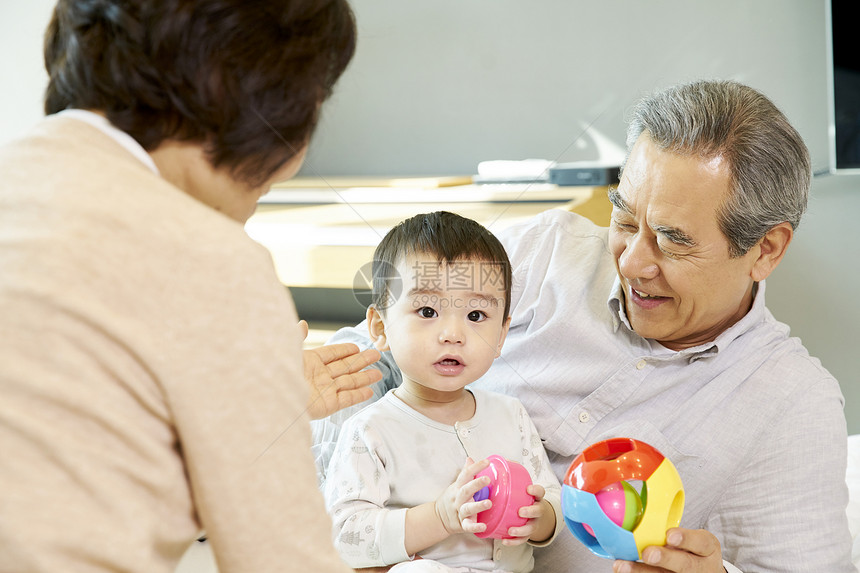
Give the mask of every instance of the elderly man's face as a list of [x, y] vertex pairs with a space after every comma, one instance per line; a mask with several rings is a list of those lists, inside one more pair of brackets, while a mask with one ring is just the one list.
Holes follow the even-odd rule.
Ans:
[[755, 259], [755, 249], [742, 257], [730, 258], [728, 240], [718, 227], [717, 210], [729, 191], [729, 167], [722, 158], [704, 159], [694, 156], [683, 156], [659, 150], [644, 133], [633, 147], [618, 188], [610, 194], [613, 206], [610, 234], [610, 245], [624, 290], [627, 315], [634, 330], [643, 337], [655, 339], [670, 349], [679, 350], [711, 341], [745, 314], [751, 306], [753, 281], [751, 274]]

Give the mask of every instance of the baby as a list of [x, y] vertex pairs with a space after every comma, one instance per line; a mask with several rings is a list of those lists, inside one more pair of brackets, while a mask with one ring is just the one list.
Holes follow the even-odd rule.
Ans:
[[[390, 350], [404, 378], [400, 386], [349, 419], [343, 427], [330, 463], [325, 488], [326, 503], [334, 521], [334, 542], [344, 560], [354, 568], [393, 565], [392, 573], [420, 571], [492, 571], [527, 572], [533, 569], [532, 545], [547, 545], [561, 528], [560, 488], [534, 426], [520, 402], [508, 396], [465, 387], [485, 374], [501, 350], [510, 321], [511, 269], [505, 249], [491, 233], [476, 222], [446, 211], [414, 216], [393, 228], [377, 246], [373, 267], [373, 302], [366, 311], [369, 333], [378, 351]], [[487, 528], [476, 516], [491, 507], [491, 500], [474, 501], [473, 495], [489, 484], [489, 478], [474, 476], [488, 466], [491, 453], [524, 465], [534, 482], [527, 489], [536, 501], [517, 510], [527, 524], [508, 529], [509, 539], [497, 540], [475, 536]]]

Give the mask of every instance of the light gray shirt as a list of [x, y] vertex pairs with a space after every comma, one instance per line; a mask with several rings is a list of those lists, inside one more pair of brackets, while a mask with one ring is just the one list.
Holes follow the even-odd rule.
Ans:
[[[681, 527], [707, 529], [720, 539], [724, 559], [746, 572], [826, 571], [834, 573], [856, 571], [850, 561], [851, 543], [845, 511], [848, 495], [845, 483], [846, 433], [842, 396], [837, 382], [765, 307], [765, 284], [759, 283], [752, 308], [747, 315], [708, 344], [676, 352], [635, 334], [626, 318], [614, 262], [607, 245], [607, 231], [572, 213], [554, 209], [499, 234], [512, 260], [514, 280], [511, 327], [500, 358], [475, 386], [519, 397], [539, 431], [557, 476], [562, 480], [574, 456], [590, 444], [611, 437], [630, 437], [652, 444], [675, 464], [684, 484], [686, 502]], [[572, 535], [561, 535], [551, 546], [535, 551], [535, 569], [544, 573], [611, 571], [611, 561], [592, 556]], [[325, 449], [340, 420], [335, 418], [315, 424], [315, 442], [320, 466], [325, 466]], [[339, 331], [334, 340], [371, 346], [363, 326]], [[378, 393], [399, 383], [399, 373], [389, 355], [380, 366], [385, 375]]]

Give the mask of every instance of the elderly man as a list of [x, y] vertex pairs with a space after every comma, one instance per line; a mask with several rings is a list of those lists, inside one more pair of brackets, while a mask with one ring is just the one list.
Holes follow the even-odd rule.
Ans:
[[[845, 509], [846, 430], [839, 384], [765, 307], [765, 279], [783, 258], [806, 205], [811, 165], [805, 144], [780, 111], [762, 94], [738, 83], [718, 81], [679, 85], [641, 101], [628, 128], [628, 154], [618, 186], [608, 193], [613, 206], [611, 226], [603, 229], [572, 213], [555, 209], [500, 234], [513, 264], [514, 286], [511, 327], [505, 348], [491, 370], [474, 385], [519, 397], [535, 422], [558, 476], [562, 478], [574, 456], [592, 443], [611, 437], [632, 437], [653, 445], [674, 462], [685, 485], [686, 505], [680, 528], [669, 530], [667, 546], [646, 548], [640, 562], [613, 562], [595, 557], [571, 535], [562, 535], [553, 545], [535, 552], [536, 570], [545, 573], [609, 571], [825, 571], [833, 573], [853, 571]], [[328, 445], [348, 409], [315, 424], [316, 447], [323, 469]], [[378, 395], [398, 385], [399, 373], [388, 355], [377, 364], [385, 378], [374, 391]], [[363, 327], [339, 331], [336, 340], [369, 346]]]

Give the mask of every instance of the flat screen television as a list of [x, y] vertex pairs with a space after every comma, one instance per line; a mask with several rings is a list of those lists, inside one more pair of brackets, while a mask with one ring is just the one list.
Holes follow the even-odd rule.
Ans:
[[835, 173], [847, 173], [860, 174], [860, 44], [856, 35], [857, 19], [853, 13], [856, 8], [855, 0], [826, 0], [830, 118], [829, 132], [830, 152], [830, 172]]

